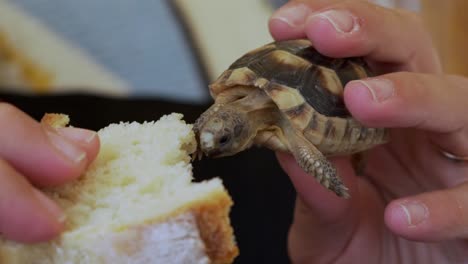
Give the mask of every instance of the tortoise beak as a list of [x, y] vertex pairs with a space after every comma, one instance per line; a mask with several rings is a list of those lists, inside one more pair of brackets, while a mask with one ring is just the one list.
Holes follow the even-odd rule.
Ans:
[[222, 153], [216, 150], [212, 149], [205, 149], [203, 150], [199, 147], [197, 147], [197, 149], [192, 155], [192, 161], [199, 160], [200, 160], [205, 156], [209, 158], [215, 158], [220, 157]]
[[222, 154], [220, 150], [216, 148], [208, 146], [200, 146], [199, 144], [199, 147], [197, 151], [197, 155], [198, 155], [200, 159], [204, 156], [208, 157], [209, 158], [216, 158], [220, 156], [222, 156]]
[[209, 158], [215, 158], [221, 156], [222, 153], [212, 145], [206, 143], [208, 142], [201, 140], [199, 131], [198, 129], [194, 129], [196, 142], [197, 143], [197, 147], [196, 151], [192, 154], [192, 161], [196, 160], [196, 159], [200, 160], [205, 156]]

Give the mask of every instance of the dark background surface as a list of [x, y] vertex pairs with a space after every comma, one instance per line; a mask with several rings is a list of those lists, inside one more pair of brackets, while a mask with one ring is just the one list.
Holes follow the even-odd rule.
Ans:
[[[234, 263], [289, 263], [287, 256], [286, 245], [287, 233], [292, 215], [295, 193], [289, 179], [280, 168], [272, 151], [257, 148], [253, 148], [231, 157], [216, 159], [205, 159], [194, 162], [194, 176], [197, 180], [201, 180], [220, 176], [233, 199], [235, 204], [232, 209], [231, 218], [240, 251], [240, 255]], [[193, 105], [154, 99], [120, 99], [85, 95], [37, 96], [24, 96], [0, 93], [0, 99], [12, 103], [39, 121], [45, 112], [65, 113], [69, 115], [73, 126], [97, 130], [113, 122], [156, 120], [163, 115], [173, 112], [178, 112], [184, 114], [186, 122], [192, 123], [209, 105]]]

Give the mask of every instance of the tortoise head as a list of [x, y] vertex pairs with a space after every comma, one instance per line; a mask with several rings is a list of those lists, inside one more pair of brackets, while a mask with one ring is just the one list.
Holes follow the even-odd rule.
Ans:
[[198, 150], [196, 154], [200, 159], [203, 154], [209, 157], [220, 157], [233, 155], [244, 150], [252, 145], [254, 136], [250, 124], [247, 113], [240, 111], [228, 106], [219, 104], [214, 104], [195, 121], [194, 129], [198, 145]]

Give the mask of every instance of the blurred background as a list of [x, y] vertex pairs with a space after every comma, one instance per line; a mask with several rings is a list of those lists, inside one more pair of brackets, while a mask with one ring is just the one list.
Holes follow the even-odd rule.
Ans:
[[[71, 114], [72, 125], [96, 129], [106, 126], [109, 122], [155, 120], [165, 113], [182, 112], [188, 122], [193, 122], [211, 102], [207, 87], [229, 64], [246, 52], [272, 40], [268, 32], [267, 21], [272, 12], [287, 1], [283, 0], [151, 0], [130, 1], [126, 0], [60, 0], [0, 0], [0, 99], [13, 103], [38, 120], [46, 112], [59, 112]], [[235, 263], [288, 263], [286, 244], [287, 232], [291, 219], [295, 193], [286, 175], [281, 171], [272, 152], [264, 149], [252, 149], [234, 157], [212, 160], [204, 160], [194, 163], [194, 175], [197, 181], [220, 175], [235, 201], [231, 216], [241, 254]], [[467, 31], [463, 28], [468, 22], [464, 13], [468, 8], [468, 0], [374, 0], [381, 5], [408, 9], [421, 14], [434, 39], [446, 72], [468, 75], [468, 57], [462, 52], [468, 43]]]
[[[268, 32], [267, 21], [272, 12], [287, 1], [283, 0], [260, 0], [256, 1], [242, 0], [231, 1], [223, 0], [165, 0], [149, 1], [105, 0], [101, 1], [85, 0], [80, 1], [66, 0], [59, 1], [47, 0], [0, 0], [0, 90], [12, 89], [16, 92], [38, 93], [88, 92], [95, 94], [118, 96], [148, 96], [192, 103], [203, 103], [210, 100], [206, 86], [237, 58], [246, 52], [272, 40]], [[463, 0], [372, 0], [383, 6], [403, 8], [420, 13], [433, 36], [446, 70], [451, 73], [467, 74], [467, 59], [460, 51], [468, 42], [463, 31], [467, 19], [464, 15], [468, 2]]]

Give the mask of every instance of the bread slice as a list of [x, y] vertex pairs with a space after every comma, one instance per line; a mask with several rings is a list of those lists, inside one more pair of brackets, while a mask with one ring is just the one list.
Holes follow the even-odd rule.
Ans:
[[[101, 142], [101, 149], [97, 158], [91, 165], [85, 174], [76, 181], [55, 189], [43, 190], [62, 207], [66, 214], [66, 230], [55, 240], [47, 243], [27, 245], [0, 239], [0, 263], [18, 264], [115, 263], [232, 263], [238, 252], [229, 218], [230, 208], [233, 202], [219, 178], [197, 183], [192, 182], [191, 154], [197, 149], [191, 125], [185, 123], [181, 114], [174, 113], [163, 117], [156, 122], [112, 124], [98, 131]], [[50, 115], [42, 120], [56, 126], [63, 126], [68, 120], [66, 116]]]

